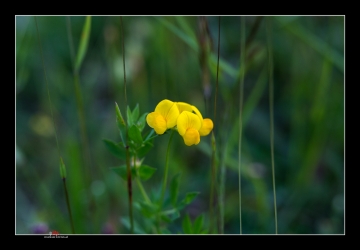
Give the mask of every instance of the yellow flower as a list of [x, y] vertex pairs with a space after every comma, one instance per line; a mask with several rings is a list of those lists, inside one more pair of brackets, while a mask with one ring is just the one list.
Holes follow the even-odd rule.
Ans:
[[182, 102], [178, 102], [175, 104], [177, 104], [180, 114], [184, 111], [193, 112], [199, 117], [201, 125], [199, 132], [200, 136], [205, 136], [209, 134], [213, 128], [213, 123], [211, 119], [207, 118], [203, 119], [203, 118], [199, 110], [194, 106], [187, 103]]
[[201, 129], [200, 128], [199, 132], [201, 136], [205, 136], [209, 134], [213, 128], [213, 123], [211, 119], [207, 118], [206, 118], [204, 119], [203, 120], [203, 121]]
[[196, 145], [200, 142], [200, 136], [205, 136], [209, 134], [213, 128], [213, 123], [211, 119], [207, 118], [203, 119], [203, 118], [199, 110], [194, 106], [187, 103], [181, 102], [176, 102], [177, 106], [180, 113], [177, 123], [177, 127], [179, 134], [183, 137], [184, 141], [187, 146]]
[[177, 122], [177, 127], [179, 134], [183, 137], [184, 141], [184, 143], [188, 146], [190, 146], [194, 144], [197, 145], [200, 141], [200, 137], [199, 130], [201, 127], [201, 122], [199, 117], [195, 114], [188, 111], [183, 111], [179, 116]]
[[176, 126], [178, 117], [179, 115], [179, 110], [175, 102], [166, 99], [162, 101], [161, 101], [156, 107], [154, 112], [149, 113], [146, 118], [146, 120], [149, 126], [153, 128], [157, 134], [163, 134], [166, 130], [175, 126]]

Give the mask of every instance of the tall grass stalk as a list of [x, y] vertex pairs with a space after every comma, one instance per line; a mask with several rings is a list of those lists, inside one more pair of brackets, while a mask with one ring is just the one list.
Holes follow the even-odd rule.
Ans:
[[73, 222], [71, 210], [70, 206], [69, 197], [67, 189], [66, 180], [66, 171], [65, 166], [63, 162], [62, 158], [60, 158], [60, 174], [63, 181], [63, 184], [64, 190], [67, 206], [71, 226], [72, 234], [75, 234], [74, 224]]
[[[129, 210], [130, 224], [130, 228], [132, 235], [134, 232], [133, 212], [132, 191], [132, 184], [131, 175], [130, 162], [130, 158], [128, 142], [128, 126], [127, 119], [129, 119], [130, 118], [126, 116], [125, 127], [126, 125], [126, 156], [127, 176], [127, 186], [128, 190]], [[125, 107], [126, 109], [128, 105], [127, 100], [126, 78], [125, 60], [124, 37], [124, 32], [122, 16], [120, 16], [121, 33], [122, 39], [122, 48], [123, 62], [124, 82], [124, 89], [125, 103]]]
[[76, 100], [77, 110], [80, 128], [81, 139], [83, 155], [84, 162], [87, 167], [85, 167], [85, 172], [87, 176], [87, 181], [89, 185], [91, 181], [92, 171], [92, 165], [91, 154], [88, 141], [87, 130], [84, 108], [83, 101], [82, 93], [80, 83], [80, 77], [79, 72], [83, 59], [85, 55], [90, 34], [91, 21], [91, 17], [86, 17], [85, 25], [83, 29], [79, 47], [77, 54], [75, 59], [75, 53], [71, 28], [71, 21], [70, 17], [67, 17], [67, 30], [69, 42], [70, 52], [73, 68], [73, 74], [75, 94]]
[[217, 188], [216, 185], [217, 181], [216, 174], [216, 143], [214, 129], [215, 131], [216, 125], [215, 127], [216, 121], [216, 110], [217, 104], [218, 84], [219, 66], [220, 44], [220, 15], [218, 18], [218, 33], [217, 64], [216, 86], [215, 90], [214, 107], [214, 128], [213, 128], [211, 141], [212, 147], [211, 168], [211, 180], [210, 201], [210, 233], [213, 233], [214, 223], [216, 216], [214, 210], [216, 211], [217, 205], [217, 203], [214, 204], [214, 197], [217, 197], [216, 192]]
[[[81, 88], [79, 71], [86, 52], [90, 35], [91, 25], [91, 17], [89, 16], [86, 17], [85, 23], [83, 28], [78, 51], [75, 58], [75, 52], [71, 27], [71, 20], [69, 16], [67, 16], [67, 32], [69, 44], [71, 58], [73, 69], [73, 78], [75, 94], [77, 111], [78, 116], [80, 133], [81, 141], [81, 145], [83, 165], [83, 170], [85, 174], [85, 178], [86, 186], [90, 188], [91, 184], [93, 175], [93, 171], [91, 155], [87, 133], [87, 129], [84, 108], [82, 93]], [[91, 193], [87, 187], [86, 192], [89, 202], [90, 202], [89, 207], [90, 214], [94, 213], [95, 202]], [[88, 216], [89, 220], [93, 221], [94, 216]]]
[[226, 163], [225, 165], [227, 155], [227, 151], [228, 143], [226, 143], [223, 151], [222, 158], [220, 166], [220, 184], [219, 197], [219, 201], [220, 221], [220, 225], [219, 232], [220, 234], [224, 234], [224, 219], [225, 199], [225, 185], [226, 167]]
[[238, 145], [239, 143], [238, 152], [238, 167], [239, 199], [239, 214], [240, 230], [240, 234], [242, 234], [242, 206], [241, 185], [241, 159], [242, 127], [243, 123], [242, 119], [243, 113], [243, 94], [244, 88], [245, 66], [245, 58], [246, 54], [245, 43], [245, 18], [243, 15], [241, 18], [241, 40], [240, 63], [241, 61], [240, 70], [240, 86], [239, 113], [239, 138]]
[[266, 25], [267, 30], [267, 34], [268, 54], [268, 59], [269, 81], [269, 96], [270, 118], [270, 137], [271, 151], [272, 173], [273, 194], [274, 202], [274, 206], [275, 226], [275, 230], [276, 234], [278, 234], [277, 213], [276, 197], [275, 176], [274, 152], [274, 116], [273, 105], [274, 101], [273, 72], [273, 63], [272, 44], [271, 23], [271, 21], [270, 17], [267, 17], [267, 27]]
[[[52, 105], [50, 93], [45, 66], [43, 53], [41, 43], [40, 35], [37, 21], [36, 16], [34, 16], [36, 27], [37, 34], [38, 38], [39, 46], [42, 62], [43, 69], [44, 73], [44, 77], [46, 85], [49, 102], [50, 110], [53, 123], [57, 148], [60, 165], [61, 166], [63, 165], [63, 161], [61, 157], [60, 149], [58, 141], [56, 126], [54, 117], [52, 109]], [[66, 186], [65, 178], [61, 178], [63, 179], [64, 191], [65, 193], [67, 206], [70, 219], [71, 229], [72, 227], [72, 233], [75, 234], [74, 225], [71, 212], [70, 206], [70, 202], [68, 196], [68, 192]]]

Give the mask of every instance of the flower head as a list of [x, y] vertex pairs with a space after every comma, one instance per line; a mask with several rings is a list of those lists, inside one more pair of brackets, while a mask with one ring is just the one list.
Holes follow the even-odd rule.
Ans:
[[184, 142], [187, 146], [196, 145], [200, 142], [200, 137], [199, 130], [201, 127], [201, 122], [198, 116], [195, 114], [188, 111], [183, 111], [179, 116], [177, 122], [177, 127], [179, 134], [183, 137], [184, 141]]
[[193, 112], [197, 115], [200, 120], [201, 128], [200, 126], [199, 132], [200, 136], [205, 136], [209, 134], [213, 128], [213, 123], [211, 119], [207, 118], [204, 119], [202, 116], [201, 112], [194, 106], [187, 103], [182, 102], [178, 102], [175, 104], [177, 104], [180, 114], [184, 111]]
[[146, 120], [149, 126], [153, 128], [157, 134], [163, 134], [166, 130], [175, 126], [176, 126], [178, 117], [179, 115], [179, 110], [175, 102], [166, 99], [162, 101], [161, 101], [156, 107], [154, 112], [149, 113], [146, 118]]
[[205, 136], [209, 134], [213, 128], [213, 123], [211, 119], [207, 118], [203, 119], [201, 112], [194, 106], [184, 102], [173, 102], [169, 100], [165, 99], [159, 103], [156, 107], [154, 112], [149, 113], [146, 118], [148, 125], [154, 129], [157, 134], [163, 134], [167, 129], [172, 128], [176, 126], [179, 133], [183, 138], [185, 143], [187, 146], [196, 145], [200, 142], [200, 136]]
[[200, 142], [200, 136], [205, 136], [209, 134], [213, 128], [213, 122], [208, 118], [203, 119], [201, 112], [194, 106], [187, 103], [181, 102], [176, 103], [180, 113], [177, 123], [177, 127], [179, 134], [183, 137], [184, 141], [187, 146], [196, 145]]

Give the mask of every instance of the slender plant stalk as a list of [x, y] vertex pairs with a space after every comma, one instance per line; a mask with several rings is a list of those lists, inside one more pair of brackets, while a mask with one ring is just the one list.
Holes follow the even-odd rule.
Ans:
[[53, 123], [55, 134], [55, 136], [57, 148], [59, 158], [60, 160], [60, 150], [57, 135], [56, 126], [53, 113], [51, 98], [49, 89], [47, 77], [44, 60], [42, 48], [39, 31], [36, 16], [34, 16], [36, 27], [38, 39], [41, 56], [43, 68], [45, 81], [46, 85], [49, 102], [49, 105]]
[[[81, 63], [76, 64], [75, 60], [75, 52], [72, 33], [71, 26], [71, 20], [69, 16], [67, 16], [67, 32], [70, 51], [71, 58], [71, 62], [73, 67], [73, 78], [75, 93], [77, 112], [78, 116], [80, 133], [82, 154], [83, 166], [85, 177], [86, 186], [90, 186], [92, 181], [93, 171], [90, 148], [89, 145], [87, 133], [87, 129], [84, 108], [81, 88], [79, 70]], [[89, 189], [86, 189], [86, 193], [89, 198], [90, 203], [89, 207], [90, 213], [93, 213], [96, 205], [93, 197]], [[94, 223], [94, 216], [89, 216], [88, 220], [92, 221], [92, 226]]]
[[274, 153], [274, 116], [273, 105], [274, 101], [273, 72], [273, 62], [272, 45], [271, 38], [272, 40], [271, 31], [271, 21], [268, 17], [267, 20], [267, 31], [268, 49], [269, 81], [269, 96], [270, 118], [270, 138], [271, 150], [272, 172], [273, 196], [274, 198], [274, 206], [275, 226], [275, 230], [276, 234], [278, 234], [277, 213], [276, 196], [275, 175]]
[[167, 183], [168, 169], [168, 162], [169, 158], [170, 146], [174, 133], [175, 130], [172, 130], [169, 140], [167, 148], [167, 150], [165, 162], [165, 167], [163, 183], [162, 188], [161, 194], [160, 201], [159, 211], [157, 215], [157, 221], [156, 230], [159, 235], [161, 233], [160, 228], [160, 220], [161, 218], [160, 213], [163, 207], [164, 198], [165, 194], [165, 191]]
[[214, 202], [216, 178], [216, 143], [215, 139], [214, 132], [212, 132], [211, 137], [212, 154], [211, 155], [211, 177], [210, 196], [210, 205], [209, 203], [210, 211], [210, 222], [209, 233], [214, 233], [214, 222], [215, 218], [214, 214], [214, 206], [215, 206]]
[[[142, 193], [142, 194], [144, 198], [147, 203], [151, 204], [151, 201], [148, 196], [145, 190], [146, 189], [144, 189], [139, 177], [138, 176], [138, 175], [135, 178], [141, 193]], [[138, 173], [137, 167], [136, 164], [136, 154], [134, 157], [133, 167], [136, 169], [137, 173]]]
[[67, 25], [67, 32], [69, 45], [70, 51], [71, 61], [73, 69], [74, 71], [75, 69], [75, 52], [73, 40], [71, 25], [71, 21], [70, 16], [68, 16], [66, 17]]
[[71, 226], [72, 234], [75, 234], [74, 224], [73, 222], [71, 210], [70, 205], [69, 197], [66, 184], [66, 178], [63, 178], [63, 184], [66, 200], [67, 207], [69, 215], [70, 221]]
[[220, 183], [219, 198], [220, 222], [219, 234], [224, 234], [224, 218], [225, 198], [225, 186], [226, 166], [225, 164], [226, 160], [228, 143], [225, 144], [224, 150], [220, 167]]
[[[73, 67], [73, 73], [74, 85], [76, 101], [78, 117], [80, 126], [81, 142], [82, 146], [83, 158], [85, 165], [90, 167], [84, 169], [86, 174], [87, 184], [90, 185], [92, 172], [92, 164], [91, 155], [88, 143], [86, 123], [85, 120], [84, 109], [80, 84], [80, 80], [79, 71], [78, 67], [76, 67], [75, 62], [75, 51], [73, 41], [71, 26], [71, 20], [69, 16], [67, 16], [67, 32], [69, 44], [71, 58], [71, 62]], [[88, 172], [90, 168], [90, 173]]]
[[[132, 186], [131, 175], [130, 162], [130, 158], [128, 142], [128, 126], [127, 121], [128, 117], [127, 116], [125, 124], [126, 128], [126, 155], [127, 175], [127, 183], [128, 191], [129, 209], [130, 225], [132, 235], [134, 232], [133, 211], [132, 204]], [[122, 44], [123, 62], [124, 82], [124, 87], [125, 103], [125, 107], [126, 109], [128, 105], [127, 102], [126, 79], [125, 58], [124, 41], [124, 33], [122, 16], [120, 16], [121, 31], [122, 39]]]
[[91, 176], [93, 175], [92, 170], [93, 172], [92, 165], [91, 154], [88, 141], [87, 132], [83, 102], [82, 93], [80, 85], [80, 81], [79, 70], [80, 64], [76, 64], [75, 59], [75, 52], [71, 28], [71, 20], [69, 16], [67, 18], [67, 31], [70, 50], [71, 60], [73, 68], [73, 74], [75, 94], [76, 100], [77, 110], [80, 128], [81, 142], [82, 148], [84, 164], [89, 167], [85, 167], [85, 172], [87, 180], [89, 186], [91, 181]]
[[212, 147], [211, 168], [211, 180], [210, 201], [210, 233], [212, 233], [214, 228], [215, 212], [218, 204], [214, 204], [214, 197], [216, 192], [215, 192], [217, 188], [216, 185], [216, 144], [215, 135], [214, 131], [216, 127], [215, 125], [216, 121], [216, 110], [217, 104], [218, 82], [219, 66], [220, 44], [220, 15], [218, 18], [218, 47], [217, 51], [218, 55], [217, 60], [217, 68], [216, 85], [214, 103], [214, 128], [212, 132]]
[[152, 203], [147, 194], [139, 178], [137, 177], [135, 178], [141, 193], [145, 200], [148, 204], [152, 204]]
[[163, 183], [162, 187], [161, 198], [160, 202], [161, 206], [162, 207], [165, 194], [166, 185], [167, 185], [168, 167], [169, 158], [170, 146], [174, 133], [175, 130], [172, 130], [169, 140], [167, 148], [166, 158], [165, 167]]
[[217, 60], [217, 67], [216, 84], [215, 96], [214, 105], [214, 127], [215, 129], [216, 117], [216, 113], [217, 101], [218, 85], [219, 66], [219, 62], [220, 48], [220, 15], [218, 18], [218, 46], [217, 51], [218, 55]]
[[242, 217], [241, 188], [241, 153], [242, 131], [242, 127], [243, 123], [242, 119], [243, 107], [243, 92], [244, 86], [245, 64], [245, 57], [246, 53], [245, 48], [245, 17], [242, 16], [241, 19], [241, 52], [240, 58], [241, 62], [240, 69], [240, 86], [239, 113], [239, 138], [238, 157], [239, 157], [238, 164], [238, 168], [239, 190], [239, 212], [240, 230], [240, 234], [242, 234]]
[[[60, 164], [63, 164], [62, 157], [61, 159], [60, 149], [57, 136], [56, 126], [54, 117], [52, 109], [52, 105], [50, 93], [48, 83], [46, 71], [45, 66], [43, 53], [42, 49], [40, 36], [36, 16], [34, 17], [35, 21], [38, 38], [39, 45], [41, 56], [44, 73], [44, 77], [45, 79], [46, 85], [49, 101], [50, 110], [53, 122], [54, 129], [57, 148]], [[70, 219], [71, 229], [72, 229], [72, 233], [75, 234], [74, 224], [73, 221], [70, 206], [70, 202], [68, 196], [68, 191], [67, 191], [65, 178], [63, 178], [64, 191], [65, 193], [67, 206]]]

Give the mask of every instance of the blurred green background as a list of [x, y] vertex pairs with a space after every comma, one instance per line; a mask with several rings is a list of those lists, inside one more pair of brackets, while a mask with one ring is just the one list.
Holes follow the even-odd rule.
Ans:
[[[344, 16], [288, 16], [268, 17], [246, 16], [245, 20], [246, 48], [242, 153], [242, 226], [244, 234], [275, 234], [271, 166], [267, 24], [269, 24], [272, 47], [274, 72], [274, 144], [279, 234], [344, 234]], [[128, 215], [126, 183], [108, 168], [124, 164], [107, 151], [102, 139], [120, 140], [116, 124], [114, 102], [118, 103], [124, 115], [125, 107], [120, 17], [114, 16], [92, 16], [88, 48], [79, 71], [80, 86], [90, 155], [87, 163], [85, 150], [82, 146], [70, 44], [73, 43], [76, 55], [86, 16], [36, 16], [38, 25], [61, 155], [66, 165], [69, 195], [76, 232], [84, 234], [129, 233], [119, 219]], [[140, 114], [153, 111], [157, 103], [164, 99], [187, 102], [197, 106], [204, 116], [214, 120], [214, 108], [219, 17], [215, 16], [200, 17], [194, 16], [123, 16], [128, 103], [132, 109], [139, 103]], [[16, 234], [47, 233], [52, 229], [64, 234], [71, 233], [59, 166], [58, 154], [34, 16], [16, 16], [16, 223]], [[241, 17], [237, 16], [221, 16], [220, 21], [220, 65], [215, 126], [214, 130], [217, 144], [219, 168], [216, 177], [220, 177], [220, 165], [225, 167], [224, 221], [226, 234], [239, 234], [238, 162], [240, 42]], [[180, 196], [190, 191], [201, 192], [196, 199], [168, 229], [173, 233], [182, 232], [181, 221], [187, 212], [192, 219], [205, 213], [205, 224], [209, 226], [210, 172], [211, 147], [210, 136], [202, 137], [199, 145], [187, 147], [179, 135], [175, 135], [171, 145], [169, 179], [181, 171]], [[144, 160], [147, 165], [157, 168], [155, 175], [143, 184], [148, 191], [159, 189], [162, 183], [168, 134], [155, 139], [154, 146]], [[134, 201], [142, 199], [138, 187], [133, 183]], [[142, 222], [140, 213], [135, 213], [135, 221]], [[88, 180], [84, 169], [91, 169]], [[145, 131], [151, 131], [146, 124]]]

